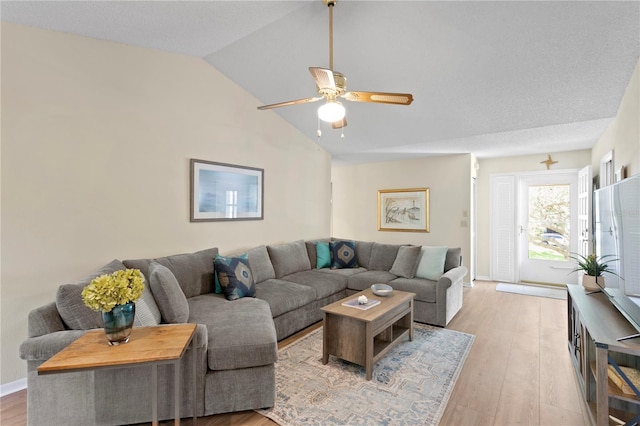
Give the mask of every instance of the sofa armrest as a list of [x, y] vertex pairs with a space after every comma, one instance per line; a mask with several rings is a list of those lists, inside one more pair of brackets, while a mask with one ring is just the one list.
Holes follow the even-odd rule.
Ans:
[[437, 287], [438, 289], [443, 288], [445, 289], [451, 287], [451, 285], [459, 281], [461, 282], [468, 271], [466, 267], [462, 266], [458, 266], [448, 271], [439, 278]]
[[45, 361], [54, 355], [80, 337], [89, 330], [66, 330], [35, 337], [30, 337], [21, 344], [19, 350], [21, 358], [28, 361]]
[[65, 327], [62, 319], [60, 316], [55, 301], [48, 304], [32, 310], [29, 312], [28, 319], [28, 337], [34, 337], [41, 336], [52, 333], [65, 330]]

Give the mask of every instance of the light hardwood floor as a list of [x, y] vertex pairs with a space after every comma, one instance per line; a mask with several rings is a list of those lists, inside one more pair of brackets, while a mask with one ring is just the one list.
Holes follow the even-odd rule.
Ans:
[[[493, 282], [476, 281], [474, 288], [464, 288], [464, 306], [447, 328], [474, 334], [476, 338], [471, 351], [456, 384], [440, 424], [450, 425], [589, 425], [585, 409], [579, 394], [577, 382], [567, 347], [566, 301], [554, 299], [497, 292]], [[26, 425], [26, 390], [1, 398], [0, 422], [3, 426]], [[244, 412], [198, 418], [198, 426], [230, 426], [234, 425], [275, 426], [273, 422], [253, 412]], [[311, 330], [306, 330], [278, 344], [282, 348]], [[186, 418], [182, 424], [192, 424]]]

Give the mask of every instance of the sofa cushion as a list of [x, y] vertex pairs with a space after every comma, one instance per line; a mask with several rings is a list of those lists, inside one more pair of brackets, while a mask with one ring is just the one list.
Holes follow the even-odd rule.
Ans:
[[403, 278], [398, 278], [387, 283], [389, 285], [396, 290], [415, 293], [416, 295], [414, 299], [418, 301], [433, 303], [436, 302], [437, 281], [415, 278], [411, 279]]
[[418, 278], [428, 279], [437, 281], [444, 272], [444, 268], [447, 251], [447, 247], [440, 247], [422, 246], [419, 260], [415, 275]]
[[268, 252], [275, 271], [275, 277], [278, 278], [298, 272], [311, 269], [310, 263], [305, 243], [302, 239], [297, 241], [285, 244], [267, 246]]
[[95, 278], [105, 274], [110, 274], [118, 270], [122, 270], [126, 269], [125, 265], [115, 258], [114, 260], [93, 273], [85, 277], [76, 283], [61, 285], [58, 289], [56, 296], [56, 307], [61, 317], [69, 329], [82, 330], [104, 327], [101, 311], [94, 311], [85, 305], [81, 295], [83, 289]]
[[421, 251], [421, 246], [401, 246], [398, 251], [396, 258], [389, 272], [400, 277], [408, 278], [412, 278], [414, 277]]
[[349, 277], [348, 282], [348, 288], [352, 290], [361, 291], [370, 288], [372, 284], [381, 283], [387, 283], [397, 278], [398, 277], [387, 271], [366, 271]]
[[376, 243], [374, 242], [372, 247], [371, 256], [368, 269], [380, 271], [389, 271], [393, 265], [397, 255], [400, 245], [384, 244]]
[[216, 255], [214, 262], [214, 267], [217, 279], [227, 300], [233, 301], [245, 297], [253, 297], [255, 294], [255, 285], [247, 254], [239, 256], [231, 257]]
[[289, 281], [304, 285], [313, 288], [315, 292], [315, 300], [320, 300], [337, 293], [341, 292], [347, 288], [348, 277], [337, 274], [328, 274], [315, 270], [304, 271], [283, 277], [283, 280]]
[[275, 272], [268, 253], [266, 246], [262, 245], [251, 249], [247, 251], [247, 254], [253, 277], [255, 283], [259, 283], [266, 280], [275, 278]]
[[[190, 313], [189, 322], [204, 324], [207, 329], [208, 339], [207, 360], [208, 368], [212, 370], [229, 370], [247, 368], [272, 364], [277, 360], [277, 342], [276, 333], [269, 306], [265, 301], [254, 298], [243, 298], [232, 302], [227, 300], [221, 295], [211, 293], [188, 299]], [[225, 396], [220, 394], [221, 399]]]
[[123, 263], [129, 268], [133, 268], [140, 269], [143, 274], [148, 278], [150, 265], [154, 261], [170, 269], [182, 289], [183, 292], [187, 298], [211, 292], [214, 287], [213, 279], [214, 257], [218, 252], [218, 248], [211, 248], [192, 253], [175, 255], [153, 259], [147, 259], [125, 260]]
[[444, 272], [446, 272], [452, 269], [461, 265], [460, 254], [461, 256], [461, 248], [449, 248], [447, 252], [445, 261]]
[[316, 294], [313, 288], [292, 282], [278, 279], [271, 279], [263, 282], [256, 286], [256, 297], [265, 301], [269, 304], [272, 316], [274, 318], [304, 306], [316, 300]]
[[149, 269], [149, 280], [152, 292], [160, 311], [162, 317], [166, 323], [186, 323], [189, 317], [189, 307], [186, 298], [175, 277], [170, 269], [161, 264], [156, 262], [152, 262]]
[[333, 241], [328, 244], [331, 252], [331, 268], [337, 269], [348, 268], [358, 268], [355, 243], [356, 242], [347, 240], [341, 240], [339, 241]]
[[367, 269], [362, 267], [357, 268], [335, 269], [326, 268], [318, 270], [318, 272], [326, 273], [330, 275], [338, 275], [347, 278], [353, 275], [367, 271]]
[[329, 242], [318, 241], [316, 244], [316, 258], [315, 265], [316, 269], [327, 268], [331, 266], [331, 261], [332, 257]]
[[374, 244], [373, 242], [356, 241], [356, 250], [358, 265], [365, 268], [369, 269], [372, 249]]

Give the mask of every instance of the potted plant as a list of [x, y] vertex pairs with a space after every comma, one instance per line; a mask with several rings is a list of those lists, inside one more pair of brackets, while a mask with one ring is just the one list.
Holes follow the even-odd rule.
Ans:
[[140, 270], [136, 269], [117, 270], [116, 272], [95, 277], [83, 290], [81, 294], [85, 305], [94, 310], [102, 312], [102, 316], [107, 339], [110, 345], [117, 345], [128, 342], [135, 315], [135, 302], [144, 292], [144, 278]]
[[583, 271], [582, 284], [587, 290], [597, 290], [605, 286], [604, 277], [602, 273], [606, 272], [618, 276], [615, 272], [611, 271], [608, 262], [613, 262], [619, 259], [610, 259], [616, 256], [610, 255], [597, 256], [593, 254], [586, 256], [572, 253], [570, 257], [577, 261], [578, 266], [570, 272]]

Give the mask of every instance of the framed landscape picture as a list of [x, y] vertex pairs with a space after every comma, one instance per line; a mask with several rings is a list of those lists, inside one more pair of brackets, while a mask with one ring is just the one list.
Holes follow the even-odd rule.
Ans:
[[385, 231], [429, 232], [429, 188], [416, 188], [412, 189], [404, 189], [382, 190], [378, 190], [378, 231]]
[[264, 170], [256, 168], [192, 159], [190, 159], [190, 222], [207, 221], [262, 220], [263, 216], [263, 184]]

